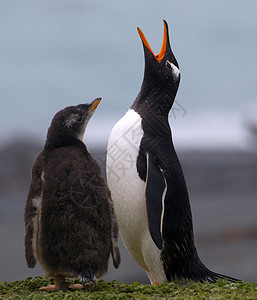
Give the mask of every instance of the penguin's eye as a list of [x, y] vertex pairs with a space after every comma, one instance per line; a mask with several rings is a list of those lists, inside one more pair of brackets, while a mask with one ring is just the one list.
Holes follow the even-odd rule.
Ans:
[[165, 64], [168, 69], [171, 70], [172, 68], [172, 67], [169, 61], [167, 60]]
[[79, 123], [82, 122], [83, 119], [82, 115], [78, 115], [77, 120]]
[[179, 77], [180, 71], [177, 66], [172, 63], [171, 63], [167, 60], [165, 64], [168, 69], [171, 70], [171, 71], [173, 75], [174, 80], [177, 80]]

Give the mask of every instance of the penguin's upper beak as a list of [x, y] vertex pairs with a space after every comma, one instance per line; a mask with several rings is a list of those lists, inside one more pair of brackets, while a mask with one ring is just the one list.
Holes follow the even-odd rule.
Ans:
[[155, 55], [150, 46], [148, 42], [140, 28], [138, 26], [137, 28], [139, 35], [143, 43], [150, 51], [156, 59], [156, 60], [160, 62], [164, 57], [165, 56], [168, 39], [168, 31], [167, 24], [165, 20], [163, 20], [164, 24], [164, 30], [162, 46], [160, 51], [159, 54]]
[[88, 108], [88, 113], [96, 109], [102, 98], [97, 98], [91, 102], [90, 105], [89, 110]]

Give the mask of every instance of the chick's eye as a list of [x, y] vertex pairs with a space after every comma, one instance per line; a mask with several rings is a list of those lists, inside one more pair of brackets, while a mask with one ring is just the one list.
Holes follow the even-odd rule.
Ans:
[[165, 64], [168, 69], [172, 69], [172, 67], [169, 61], [167, 60]]
[[83, 118], [82, 115], [80, 115], [77, 117], [77, 121], [80, 122], [81, 122]]

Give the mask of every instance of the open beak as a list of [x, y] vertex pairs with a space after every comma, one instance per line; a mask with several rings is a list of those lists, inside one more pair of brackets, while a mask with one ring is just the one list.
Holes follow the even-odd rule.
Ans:
[[150, 46], [148, 42], [140, 28], [138, 26], [137, 28], [139, 35], [143, 43], [151, 52], [156, 59], [156, 60], [160, 62], [163, 58], [165, 56], [167, 43], [168, 38], [167, 34], [168, 35], [167, 25], [165, 21], [163, 19], [164, 23], [164, 30], [162, 46], [160, 51], [159, 54], [155, 55]]
[[96, 108], [100, 102], [102, 98], [97, 98], [91, 102], [90, 105], [91, 105], [88, 110], [88, 113], [96, 109]]

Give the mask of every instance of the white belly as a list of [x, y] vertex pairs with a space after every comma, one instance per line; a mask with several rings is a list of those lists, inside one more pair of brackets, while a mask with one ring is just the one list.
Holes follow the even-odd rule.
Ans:
[[151, 282], [162, 283], [165, 279], [162, 264], [160, 258], [160, 251], [156, 246], [151, 238], [147, 223], [146, 212], [145, 199], [144, 195], [145, 191], [145, 183], [138, 175], [136, 165], [137, 158], [141, 140], [143, 135], [143, 131], [141, 125], [141, 117], [133, 110], [129, 110], [122, 119], [117, 122], [112, 131], [109, 139], [107, 151], [107, 177], [108, 185], [111, 191], [115, 211], [119, 226], [119, 230], [124, 244], [128, 251], [138, 264], [146, 270]]

